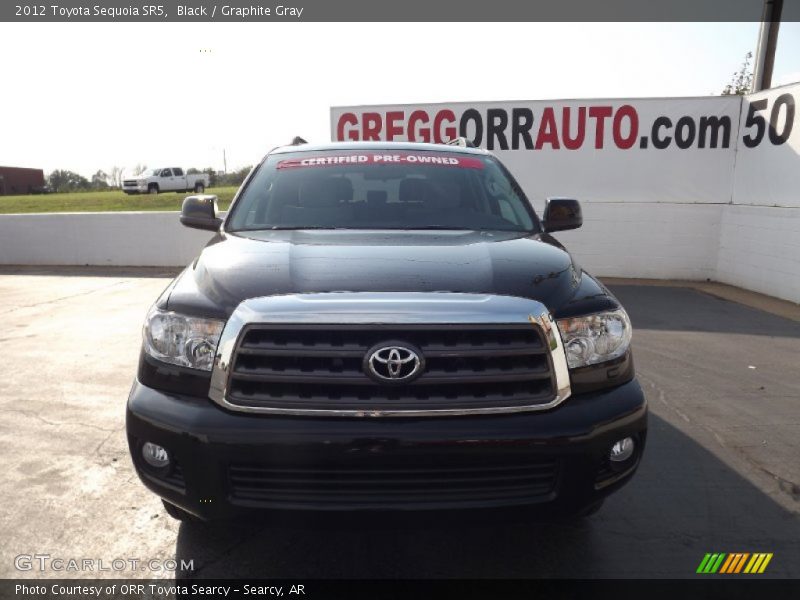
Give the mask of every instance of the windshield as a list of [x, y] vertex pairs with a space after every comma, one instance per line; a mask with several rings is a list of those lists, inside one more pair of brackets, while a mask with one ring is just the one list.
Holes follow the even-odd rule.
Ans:
[[387, 150], [366, 152], [348, 151], [302, 152], [273, 155], [260, 167], [235, 204], [227, 226], [228, 231], [275, 229], [445, 229], [531, 231], [536, 228], [533, 212], [521, 191], [494, 157], [459, 153], [395, 151]]
[[161, 171], [161, 167], [156, 169], [150, 168], [151, 169], [147, 169], [140, 174], [139, 177], [150, 177], [154, 176]]

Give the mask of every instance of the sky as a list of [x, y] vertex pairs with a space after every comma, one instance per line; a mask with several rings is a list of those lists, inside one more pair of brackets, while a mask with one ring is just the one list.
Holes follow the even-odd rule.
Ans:
[[[0, 94], [0, 165], [73, 170], [89, 178], [96, 170], [123, 166], [130, 175], [135, 164], [223, 169], [223, 150], [229, 171], [258, 162], [269, 149], [300, 135], [311, 142], [330, 140], [329, 107], [372, 104], [589, 98], [699, 96], [719, 94], [757, 40], [759, 23], [582, 23], [444, 24], [406, 23], [325, 24], [315, 23], [2, 23], [0, 27], [3, 90]], [[783, 23], [780, 31], [773, 86], [800, 80], [800, 23]]]

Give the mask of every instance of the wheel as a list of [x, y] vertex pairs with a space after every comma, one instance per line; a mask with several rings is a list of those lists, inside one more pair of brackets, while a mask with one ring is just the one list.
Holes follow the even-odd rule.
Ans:
[[165, 510], [169, 516], [179, 521], [197, 523], [202, 522], [197, 517], [179, 507], [168, 502], [162, 499], [162, 502]]
[[194, 192], [200, 194], [204, 193], [205, 189], [204, 184], [200, 183], [196, 183], [194, 187]]
[[159, 188], [157, 184], [150, 184], [148, 187], [148, 193], [151, 194], [158, 194], [159, 192]]

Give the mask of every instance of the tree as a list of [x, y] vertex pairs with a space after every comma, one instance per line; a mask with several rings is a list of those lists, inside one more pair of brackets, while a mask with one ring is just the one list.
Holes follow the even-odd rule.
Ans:
[[739, 70], [733, 73], [730, 83], [727, 84], [721, 95], [745, 95], [751, 91], [753, 80], [753, 71], [750, 62], [752, 58], [752, 52], [748, 52]]
[[133, 175], [136, 176], [140, 175], [147, 169], [147, 165], [145, 164], [138, 164], [134, 167], [133, 171]]
[[235, 186], [241, 185], [241, 184], [249, 173], [253, 166], [247, 166], [235, 171], [223, 174], [218, 177], [219, 185]]
[[92, 189], [100, 190], [109, 188], [108, 178], [110, 177], [102, 170], [98, 170], [93, 176], [92, 174], [91, 185]]
[[207, 174], [209, 177], [209, 187], [215, 187], [218, 183], [218, 176], [216, 171], [212, 167], [208, 167], [203, 169], [203, 173]]
[[76, 173], [66, 170], [54, 170], [48, 177], [48, 184], [51, 189], [56, 192], [64, 192], [90, 189], [90, 183], [86, 178]]
[[122, 183], [124, 168], [113, 166], [110, 171], [106, 180], [109, 185], [116, 188], [122, 188]]

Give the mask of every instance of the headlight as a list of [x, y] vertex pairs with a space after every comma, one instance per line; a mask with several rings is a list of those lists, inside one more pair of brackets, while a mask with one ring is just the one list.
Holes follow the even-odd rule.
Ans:
[[172, 312], [163, 311], [153, 307], [147, 317], [143, 332], [145, 352], [154, 358], [172, 364], [207, 371], [211, 370], [219, 339], [224, 325], [222, 321], [185, 316]]
[[569, 368], [576, 368], [608, 361], [621, 356], [627, 351], [631, 340], [632, 332], [631, 324], [627, 313], [621, 308], [616, 310], [580, 317], [562, 319], [557, 322], [565, 349]]

